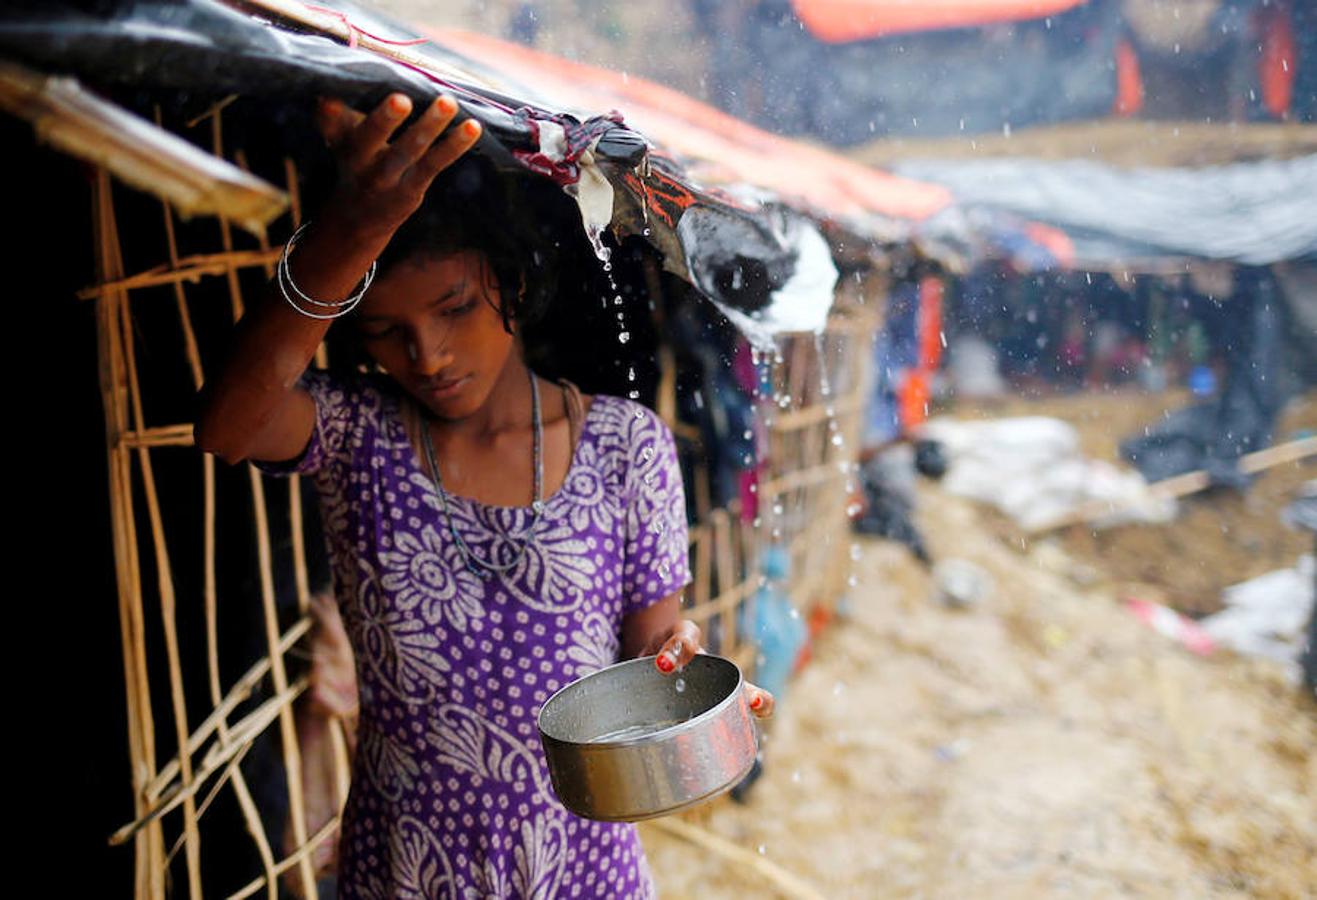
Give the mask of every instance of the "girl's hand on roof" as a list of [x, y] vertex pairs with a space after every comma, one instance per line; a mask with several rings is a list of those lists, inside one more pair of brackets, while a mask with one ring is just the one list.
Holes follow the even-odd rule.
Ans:
[[[656, 636], [642, 655], [656, 654], [655, 664], [659, 671], [665, 675], [671, 675], [678, 672], [693, 659], [698, 652], [702, 652], [700, 627], [692, 620], [680, 620], [666, 633]], [[774, 698], [771, 693], [746, 681], [744, 687], [747, 703], [753, 715], [759, 718], [765, 718], [771, 715], [774, 707]]]
[[318, 124], [327, 143], [333, 148], [339, 161], [339, 185], [326, 213], [346, 234], [385, 240], [419, 207], [433, 179], [475, 145], [481, 134], [480, 122], [470, 118], [443, 134], [458, 113], [458, 103], [449, 95], [441, 95], [404, 131], [394, 134], [412, 112], [413, 103], [405, 94], [393, 93], [368, 114], [362, 114], [334, 98], [321, 99], [317, 111]]

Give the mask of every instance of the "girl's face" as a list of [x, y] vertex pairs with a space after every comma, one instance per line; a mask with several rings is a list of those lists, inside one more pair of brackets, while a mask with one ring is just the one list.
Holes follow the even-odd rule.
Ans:
[[364, 346], [373, 359], [423, 405], [445, 420], [465, 419], [481, 408], [516, 350], [516, 339], [506, 331], [499, 309], [500, 297], [493, 273], [481, 255], [473, 250], [441, 256], [417, 256], [397, 264], [376, 279], [359, 308], [357, 327]]

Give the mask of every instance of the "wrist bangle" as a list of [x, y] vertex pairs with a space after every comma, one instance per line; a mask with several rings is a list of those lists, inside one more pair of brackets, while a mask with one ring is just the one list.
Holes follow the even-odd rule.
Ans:
[[[341, 301], [325, 301], [317, 300], [304, 293], [293, 281], [288, 261], [292, 250], [309, 223], [305, 223], [294, 232], [285, 245], [276, 268], [276, 281], [283, 297], [298, 313], [310, 318], [324, 320], [338, 318], [350, 312], [361, 300], [373, 281], [377, 270], [377, 261], [373, 261], [355, 293]], [[308, 304], [319, 308], [334, 311], [321, 313], [306, 309], [298, 302]]]

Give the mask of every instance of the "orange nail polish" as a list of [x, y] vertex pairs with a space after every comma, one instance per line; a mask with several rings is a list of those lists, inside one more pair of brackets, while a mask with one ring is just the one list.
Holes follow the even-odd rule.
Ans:
[[763, 704], [763, 699], [762, 695], [756, 695], [750, 704], [750, 709], [759, 709]]
[[402, 113], [407, 109], [408, 103], [407, 99], [400, 95], [393, 95], [389, 101], [391, 110], [397, 113]]

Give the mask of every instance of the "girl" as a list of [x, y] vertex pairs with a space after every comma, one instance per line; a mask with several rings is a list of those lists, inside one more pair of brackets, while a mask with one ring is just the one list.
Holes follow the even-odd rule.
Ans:
[[[231, 463], [250, 459], [269, 472], [311, 474], [320, 492], [339, 608], [354, 652], [360, 704], [359, 733], [339, 847], [339, 889], [344, 897], [645, 897], [654, 893], [635, 826], [586, 821], [567, 812], [552, 794], [534, 720], [544, 700], [565, 683], [621, 659], [651, 654], [664, 675], [682, 668], [700, 648], [700, 629], [679, 616], [680, 591], [688, 580], [685, 505], [671, 433], [649, 410], [623, 398], [582, 396], [572, 385], [539, 379], [524, 362], [521, 334], [543, 300], [533, 267], [474, 226], [478, 210], [429, 207], [416, 216], [431, 182], [476, 143], [481, 129], [473, 119], [449, 129], [458, 104], [442, 96], [395, 138], [412, 105], [406, 96], [392, 95], [366, 117], [333, 100], [320, 104], [319, 125], [340, 159], [340, 187], [316, 222], [290, 240], [278, 273], [277, 292], [243, 318], [229, 362], [204, 395], [196, 435], [199, 446]], [[306, 369], [331, 320], [356, 305], [354, 326], [364, 350], [385, 374], [338, 376]], [[771, 713], [772, 696], [750, 685], [748, 702], [757, 716]]]

